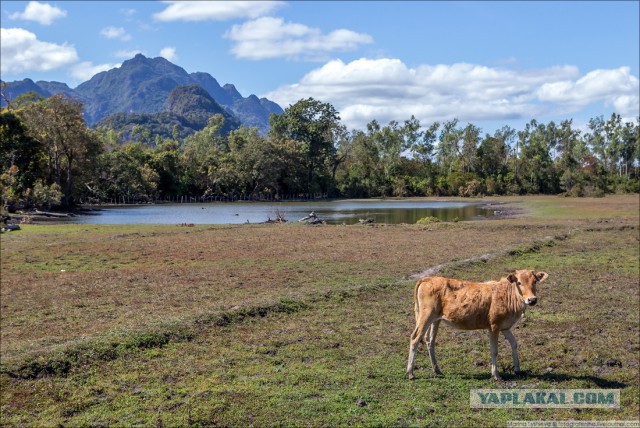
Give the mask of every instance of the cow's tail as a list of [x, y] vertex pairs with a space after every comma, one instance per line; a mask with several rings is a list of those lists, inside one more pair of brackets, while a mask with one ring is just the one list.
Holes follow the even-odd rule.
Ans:
[[416, 323], [418, 322], [420, 311], [418, 297], [418, 292], [419, 288], [422, 283], [422, 279], [421, 279], [416, 282], [414, 289], [414, 311]]

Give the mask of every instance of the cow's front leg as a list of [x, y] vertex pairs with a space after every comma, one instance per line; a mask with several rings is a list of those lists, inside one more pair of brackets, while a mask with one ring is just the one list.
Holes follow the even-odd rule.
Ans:
[[515, 337], [513, 333], [509, 330], [505, 330], [502, 332], [504, 336], [508, 341], [511, 347], [514, 367], [514, 371], [516, 375], [521, 373], [520, 369], [518, 356], [517, 349], [517, 342]]
[[499, 330], [489, 330], [490, 347], [491, 355], [491, 371], [492, 377], [496, 380], [502, 380], [498, 372], [497, 365], [498, 342], [499, 334]]

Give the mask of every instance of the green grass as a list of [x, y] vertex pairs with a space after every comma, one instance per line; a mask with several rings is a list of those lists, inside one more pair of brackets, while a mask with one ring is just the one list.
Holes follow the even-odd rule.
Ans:
[[[576, 218], [601, 219], [609, 219], [619, 217], [634, 217], [638, 219], [638, 209], [640, 206], [640, 200], [638, 195], [611, 195], [601, 198], [571, 198], [559, 196], [536, 197], [522, 198], [522, 205], [538, 217], [566, 219]], [[507, 201], [511, 198], [505, 198]]]
[[[488, 340], [483, 332], [458, 332], [442, 327], [438, 347], [440, 364], [446, 376], [442, 378], [432, 376], [425, 351], [419, 353], [417, 380], [410, 383], [404, 376], [408, 335], [412, 326], [411, 299], [412, 282], [403, 282], [349, 297], [329, 296], [291, 311], [271, 312], [204, 329], [191, 342], [169, 343], [162, 347], [129, 349], [122, 358], [72, 369], [66, 377], [47, 377], [26, 382], [6, 379], [17, 395], [27, 392], [39, 409], [39, 420], [53, 424], [126, 426], [135, 425], [250, 425], [391, 426], [403, 425], [468, 426], [505, 425], [508, 420], [635, 419], [638, 411], [637, 347], [638, 319], [635, 304], [627, 305], [634, 278], [626, 276], [620, 280], [621, 291], [606, 297], [602, 293], [583, 303], [572, 300], [568, 316], [551, 316], [562, 311], [560, 297], [580, 295], [580, 277], [574, 277], [574, 284], [565, 283], [566, 275], [574, 275], [574, 267], [549, 269], [551, 276], [541, 293], [542, 305], [532, 310], [515, 333], [519, 337], [521, 361], [527, 376], [521, 379], [507, 373], [503, 384], [489, 379]], [[515, 409], [470, 410], [469, 389], [496, 388], [621, 388], [623, 405], [622, 410], [561, 409], [530, 411]], [[624, 249], [636, 247], [628, 231], [581, 233], [539, 253], [498, 259], [484, 266], [491, 272], [509, 265], [535, 262], [542, 255], [555, 260], [568, 246], [577, 246], [585, 252], [584, 264], [597, 264], [601, 278], [616, 271], [606, 267], [599, 244], [606, 235]], [[615, 308], [621, 316], [617, 323], [604, 323], [592, 318], [595, 305], [600, 316]], [[500, 345], [500, 366], [511, 366], [507, 345]], [[26, 421], [25, 413], [12, 409], [13, 422]], [[609, 367], [604, 363], [611, 358], [619, 359], [623, 367]], [[458, 274], [473, 276], [476, 268]], [[593, 328], [600, 329], [597, 335], [586, 334]]]
[[[51, 280], [60, 274], [38, 268], [27, 275], [41, 291], [19, 290], [20, 254], [50, 243], [67, 242], [56, 247], [65, 259], [70, 252], [122, 249], [120, 258], [133, 260], [125, 267], [116, 267], [111, 288], [100, 289], [105, 302], [93, 307], [91, 299], [49, 299], [67, 314], [78, 302], [89, 306], [77, 309], [78, 322], [53, 311], [51, 323], [68, 329], [68, 339], [52, 344], [14, 340], [15, 347], [3, 353], [0, 387], [2, 426], [504, 426], [510, 420], [637, 420], [639, 407], [638, 226], [634, 217], [615, 220], [527, 218], [430, 226], [431, 232], [418, 227], [272, 227], [202, 228], [185, 236], [186, 228], [162, 227], [112, 229], [96, 227], [84, 232], [73, 228], [61, 233], [54, 226], [30, 226], [27, 234], [2, 236], [2, 335], [29, 337], [34, 326], [48, 327], [39, 321], [47, 306], [20, 309], [14, 305], [40, 302], [34, 293], [87, 285], [89, 292], [102, 277], [98, 268], [79, 271], [61, 282]], [[484, 331], [459, 332], [442, 325], [438, 339], [438, 361], [446, 377], [434, 377], [424, 348], [418, 354], [415, 382], [405, 379], [409, 335], [413, 327], [413, 282], [402, 278], [427, 267], [498, 250], [502, 254], [485, 262], [447, 265], [442, 274], [475, 280], [495, 279], [516, 268], [543, 269], [551, 275], [539, 288], [540, 303], [514, 328], [525, 377], [514, 377], [507, 342], [500, 343], [499, 366], [505, 382], [490, 380], [488, 337]], [[618, 388], [623, 392], [621, 410], [572, 409], [469, 409], [469, 390], [483, 388]], [[128, 314], [133, 322], [91, 333], [85, 312], [95, 315], [101, 309]], [[158, 308], [159, 317], [120, 309], [139, 301], [139, 308]], [[171, 292], [170, 297], [143, 303], [146, 293]], [[197, 295], [200, 305], [187, 305], [179, 290]], [[318, 251], [310, 254], [299, 251], [311, 242]], [[43, 250], [42, 261], [52, 263], [56, 257]], [[175, 262], [170, 268], [161, 269], [165, 259]], [[205, 296], [218, 299], [212, 307]], [[184, 246], [184, 252], [174, 256], [173, 251]], [[148, 280], [161, 283], [157, 289]]]

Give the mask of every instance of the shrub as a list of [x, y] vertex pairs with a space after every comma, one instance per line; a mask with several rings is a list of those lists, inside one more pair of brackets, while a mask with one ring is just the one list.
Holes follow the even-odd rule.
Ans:
[[479, 196], [483, 194], [483, 184], [478, 180], [474, 179], [459, 187], [459, 196], [470, 197]]
[[436, 217], [432, 216], [428, 216], [420, 219], [415, 223], [420, 224], [427, 224], [440, 222], [440, 219]]

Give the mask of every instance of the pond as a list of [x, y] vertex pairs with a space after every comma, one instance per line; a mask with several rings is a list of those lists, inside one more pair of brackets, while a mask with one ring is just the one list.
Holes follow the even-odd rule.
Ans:
[[260, 223], [277, 218], [279, 212], [289, 222], [297, 221], [314, 211], [318, 217], [330, 224], [355, 224], [361, 219], [373, 219], [378, 223], [398, 224], [403, 223], [415, 223], [421, 218], [428, 216], [438, 217], [441, 221], [466, 220], [487, 217], [493, 215], [493, 210], [482, 207], [482, 202], [418, 201], [394, 200], [363, 200], [359, 201], [347, 200], [341, 201], [304, 202], [230, 202], [170, 204], [98, 207], [88, 215], [74, 217], [71, 221], [75, 223], [96, 224], [226, 224]]

